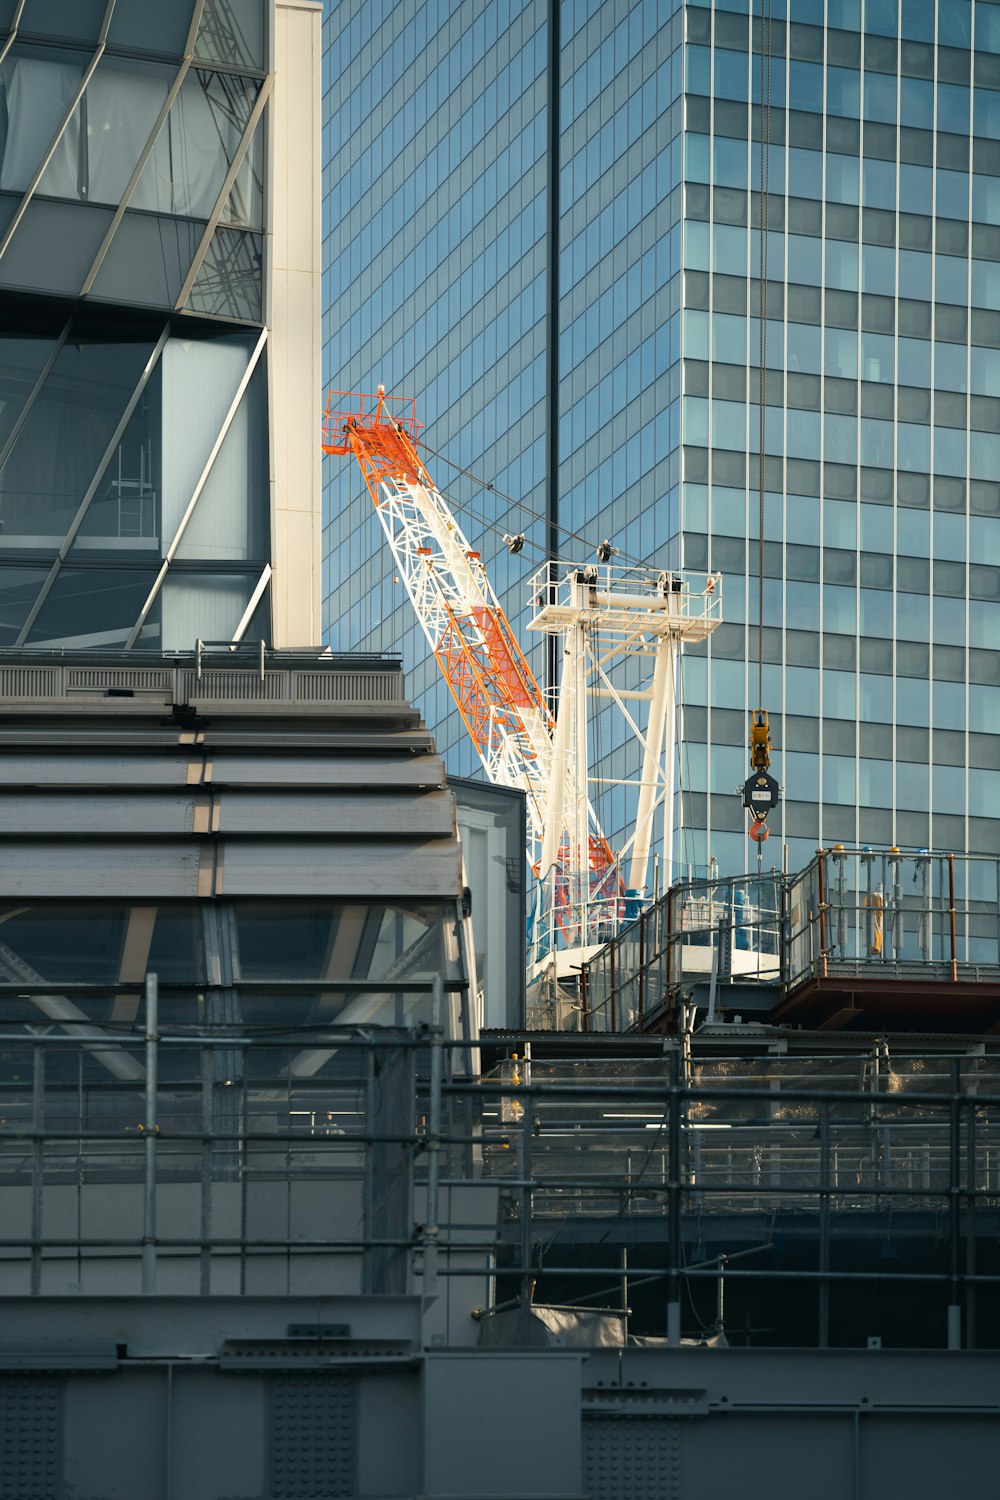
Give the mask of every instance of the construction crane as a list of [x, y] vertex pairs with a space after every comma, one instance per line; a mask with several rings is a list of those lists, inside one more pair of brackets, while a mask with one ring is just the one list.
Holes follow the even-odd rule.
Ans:
[[[539, 881], [532, 919], [532, 963], [536, 971], [559, 950], [563, 971], [605, 941], [642, 906], [655, 813], [662, 806], [666, 859], [672, 845], [675, 667], [679, 642], [704, 639], [722, 620], [719, 579], [704, 577], [697, 591], [686, 577], [653, 569], [613, 567], [609, 543], [598, 549], [599, 564], [563, 565], [550, 561], [531, 579], [534, 614], [530, 627], [562, 640], [562, 669], [557, 712], [553, 715], [490, 583], [479, 552], [472, 548], [418, 453], [419, 429], [414, 398], [388, 397], [381, 386], [375, 396], [329, 392], [323, 422], [323, 452], [354, 457], [361, 469], [401, 579], [490, 782], [523, 790], [528, 810], [528, 860]], [[594, 699], [614, 700], [643, 749], [635, 829], [616, 855], [602, 830], [589, 796], [588, 719]], [[637, 698], [650, 701], [648, 724], [640, 729], [630, 703]], [[635, 687], [635, 668], [645, 657], [652, 661], [651, 682]], [[629, 684], [614, 681], [615, 665], [631, 669]], [[623, 875], [624, 854], [630, 855], [628, 884]]]

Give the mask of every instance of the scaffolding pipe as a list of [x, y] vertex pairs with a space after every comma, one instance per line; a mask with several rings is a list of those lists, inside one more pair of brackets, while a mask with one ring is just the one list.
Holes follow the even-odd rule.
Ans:
[[425, 1148], [428, 1154], [426, 1201], [426, 1222], [424, 1227], [423, 1290], [425, 1302], [437, 1296], [438, 1253], [440, 1230], [438, 1219], [441, 1141], [441, 1112], [443, 1069], [442, 1034], [443, 1014], [443, 991], [441, 977], [436, 975], [433, 985], [430, 1036], [430, 1093], [428, 1134]]
[[144, 1142], [144, 1202], [141, 1289], [143, 1296], [153, 1295], [156, 1290], [156, 1164], [157, 1104], [158, 990], [156, 974], [147, 974], [145, 987], [146, 1053]]

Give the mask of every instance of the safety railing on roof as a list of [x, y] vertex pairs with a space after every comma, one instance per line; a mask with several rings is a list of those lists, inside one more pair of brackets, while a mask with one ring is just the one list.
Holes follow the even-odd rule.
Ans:
[[810, 978], [851, 977], [904, 977], [958, 981], [1000, 977], [1000, 860], [994, 857], [838, 847], [820, 852], [805, 869], [787, 880], [787, 922], [782, 965], [785, 985], [792, 988]]
[[709, 1010], [719, 985], [764, 985], [788, 992], [813, 979], [908, 979], [926, 982], [1000, 982], [1000, 860], [993, 856], [837, 847], [823, 851], [801, 872], [678, 883], [581, 967], [575, 1006], [581, 1031], [625, 1032], [649, 1027], [672, 1000], [697, 984], [706, 988]]
[[767, 875], [678, 883], [582, 967], [579, 988], [580, 1029], [591, 1032], [621, 1032], [641, 1029], [656, 1019], [678, 990], [698, 981], [764, 983], [774, 986], [780, 982], [783, 881], [779, 873]]

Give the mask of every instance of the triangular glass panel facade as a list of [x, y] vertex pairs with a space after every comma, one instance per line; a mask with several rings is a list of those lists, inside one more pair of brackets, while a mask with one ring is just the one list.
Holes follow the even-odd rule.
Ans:
[[265, 69], [266, 19], [264, 0], [205, 0], [205, 7], [195, 46], [195, 56], [203, 60], [259, 70]]
[[185, 305], [188, 309], [243, 322], [259, 323], [262, 319], [263, 274], [263, 237], [256, 233], [232, 230], [219, 227], [212, 238]]
[[260, 85], [257, 79], [193, 68], [188, 73], [162, 127], [129, 205], [134, 209], [205, 218], [210, 216], [251, 114]]

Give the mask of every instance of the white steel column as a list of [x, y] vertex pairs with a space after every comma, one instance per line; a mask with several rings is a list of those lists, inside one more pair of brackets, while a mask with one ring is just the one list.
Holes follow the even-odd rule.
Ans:
[[667, 663], [664, 717], [663, 774], [663, 891], [668, 890], [673, 880], [674, 805], [676, 776], [676, 669], [679, 646], [674, 637], [664, 644]]
[[635, 834], [629, 881], [630, 888], [640, 891], [645, 889], [656, 802], [661, 794], [664, 799], [664, 859], [665, 881], [669, 884], [672, 840], [672, 808], [675, 752], [675, 659], [677, 647], [671, 635], [662, 635], [656, 653], [636, 817]]

